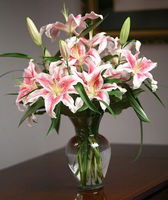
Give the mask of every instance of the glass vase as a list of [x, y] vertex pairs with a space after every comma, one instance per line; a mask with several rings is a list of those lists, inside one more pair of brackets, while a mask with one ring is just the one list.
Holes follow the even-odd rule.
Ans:
[[107, 172], [111, 155], [111, 148], [109, 143], [107, 139], [102, 135], [98, 133], [99, 126], [102, 116], [103, 115], [92, 114], [91, 116], [88, 112], [88, 115], [80, 116], [81, 115], [75, 116], [70, 116], [70, 120], [71, 120], [75, 128], [76, 135], [70, 139], [66, 146], [66, 153], [68, 160], [68, 164], [73, 174], [78, 182], [78, 187], [83, 190], [92, 190], [97, 189], [103, 187], [103, 181]]

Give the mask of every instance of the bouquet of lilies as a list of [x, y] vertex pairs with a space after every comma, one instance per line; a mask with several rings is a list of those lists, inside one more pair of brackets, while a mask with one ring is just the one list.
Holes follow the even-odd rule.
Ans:
[[[130, 29], [130, 18], [128, 17], [124, 22], [121, 29], [119, 37], [114, 38], [108, 35], [104, 32], [94, 34], [94, 30], [103, 20], [103, 16], [93, 12], [85, 14], [84, 16], [79, 15], [75, 16], [72, 14], [68, 15], [67, 10], [63, 9], [63, 14], [65, 18], [65, 23], [57, 22], [43, 26], [39, 32], [31, 18], [27, 18], [27, 28], [34, 43], [41, 48], [42, 52], [41, 61], [37, 63], [33, 58], [25, 54], [17, 53], [12, 53], [0, 54], [0, 57], [17, 57], [29, 59], [29, 63], [23, 74], [23, 79], [20, 83], [16, 101], [19, 109], [25, 111], [23, 116], [20, 121], [19, 126], [28, 118], [29, 123], [36, 122], [36, 116], [47, 113], [51, 119], [51, 124], [47, 132], [47, 136], [53, 128], [58, 132], [62, 114], [69, 116], [78, 116], [89, 113], [103, 115], [106, 111], [114, 116], [121, 113], [124, 108], [132, 107], [140, 120], [141, 134], [141, 145], [143, 141], [143, 133], [142, 122], [150, 122], [141, 105], [137, 95], [144, 91], [141, 86], [144, 86], [155, 95], [156, 98], [163, 104], [156, 92], [157, 87], [157, 83], [150, 72], [158, 65], [145, 57], [141, 57], [140, 52], [141, 43], [137, 40], [128, 40]], [[77, 162], [75, 174], [81, 181], [81, 185], [86, 186], [90, 180], [92, 184], [102, 183], [103, 175], [102, 160], [97, 143], [95, 142], [92, 134], [88, 138], [83, 140], [79, 146], [77, 152]], [[53, 41], [59, 42], [59, 49], [53, 56], [45, 46], [42, 39], [44, 35]], [[59, 32], [67, 32], [67, 38], [63, 40], [58, 40]], [[136, 158], [140, 156], [142, 144]], [[95, 126], [95, 135], [97, 134], [96, 125]]]
[[[145, 90], [140, 87], [144, 85], [161, 101], [155, 92], [157, 88], [157, 81], [155, 81], [150, 71], [156, 67], [157, 63], [153, 62], [145, 57], [140, 57], [140, 49], [141, 43], [137, 40], [128, 40], [130, 29], [130, 17], [126, 19], [122, 26], [119, 37], [114, 38], [108, 35], [104, 32], [94, 34], [94, 30], [103, 20], [103, 16], [93, 12], [85, 14], [84, 16], [79, 15], [75, 16], [72, 14], [68, 15], [67, 10], [63, 9], [63, 14], [65, 18], [65, 23], [57, 22], [44, 26], [38, 31], [33, 21], [27, 17], [27, 28], [34, 43], [41, 48], [43, 54], [41, 62], [37, 64], [33, 58], [27, 55], [19, 53], [9, 53], [0, 55], [2, 57], [17, 57], [29, 59], [28, 67], [24, 70], [23, 79], [19, 85], [19, 91], [17, 95], [16, 103], [21, 111], [21, 106], [27, 109], [21, 119], [20, 124], [26, 119], [30, 121], [35, 121], [36, 116], [42, 114], [47, 113], [51, 119], [51, 124], [47, 133], [54, 129], [58, 131], [61, 114], [70, 115], [80, 114], [86, 110], [90, 110], [95, 113], [101, 113], [108, 112], [114, 115], [119, 114], [125, 108], [132, 107], [140, 120], [141, 123], [150, 121], [144, 111], [138, 99], [138, 95]], [[59, 42], [59, 50], [53, 56], [45, 46], [42, 39], [44, 35], [53, 41]], [[63, 40], [56, 40], [61, 32], [67, 32], [67, 38]]]

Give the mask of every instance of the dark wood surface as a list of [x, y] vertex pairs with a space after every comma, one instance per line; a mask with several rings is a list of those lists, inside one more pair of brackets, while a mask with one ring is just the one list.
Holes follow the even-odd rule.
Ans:
[[0, 200], [134, 200], [132, 199], [139, 200], [145, 199], [152, 200], [168, 200], [168, 189], [166, 189], [168, 185], [168, 146], [144, 146], [143, 154], [137, 162], [133, 162], [133, 159], [139, 147], [135, 145], [112, 145], [112, 154], [111, 161], [107, 176], [102, 190], [91, 192], [81, 192], [77, 190], [75, 181], [68, 168], [63, 149], [47, 154], [37, 158], [4, 170], [0, 170]]

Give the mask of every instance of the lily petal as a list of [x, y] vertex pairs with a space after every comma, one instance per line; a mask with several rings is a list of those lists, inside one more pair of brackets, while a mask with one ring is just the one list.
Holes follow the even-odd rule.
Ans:
[[48, 93], [45, 97], [45, 107], [46, 111], [49, 115], [51, 118], [56, 118], [56, 115], [54, 111], [56, 105], [62, 100], [62, 96], [60, 95], [55, 98], [53, 96], [51, 93]]

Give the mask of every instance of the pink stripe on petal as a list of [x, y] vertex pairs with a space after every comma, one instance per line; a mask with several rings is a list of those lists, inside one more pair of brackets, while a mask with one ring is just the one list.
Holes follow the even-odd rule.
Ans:
[[67, 92], [69, 88], [70, 88], [78, 82], [74, 79], [74, 76], [66, 76], [64, 77], [63, 77], [59, 83], [59, 86], [63, 89], [64, 93], [66, 90]]
[[108, 91], [114, 90], [118, 88], [117, 84], [116, 83], [110, 84], [111, 83], [107, 83], [103, 85], [102, 89]]
[[150, 71], [156, 67], [157, 65], [157, 63], [152, 62], [152, 61], [147, 59], [144, 57], [141, 62], [140, 64], [141, 72], [146, 72]]
[[52, 86], [54, 84], [52, 80], [52, 77], [48, 74], [44, 73], [40, 73], [37, 77], [37, 82], [43, 87], [49, 91], [50, 91], [51, 84]]
[[28, 95], [27, 98], [27, 102], [33, 103], [37, 101], [37, 99], [41, 97], [44, 98], [45, 98], [45, 97], [48, 93], [49, 92], [45, 89], [39, 89], [37, 90], [36, 90]]
[[22, 97], [27, 94], [32, 90], [27, 88], [25, 89], [20, 89], [19, 93], [16, 100], [16, 104], [20, 103], [20, 102], [25, 100], [27, 98], [23, 97], [25, 98]]
[[90, 79], [88, 83], [89, 85], [93, 86], [93, 88], [97, 89], [95, 90], [100, 90], [102, 88], [103, 84], [103, 79], [100, 73], [98, 72], [93, 72], [90, 77]]
[[136, 56], [132, 56], [134, 55], [128, 50], [129, 51], [124, 51], [124, 53], [123, 53], [126, 59], [130, 65], [131, 69], [132, 68], [136, 65], [136, 61], [137, 61], [135, 57]]
[[53, 95], [48, 93], [45, 97], [45, 107], [46, 111], [49, 115], [51, 118], [56, 118], [56, 115], [54, 111], [56, 105], [62, 100], [62, 96], [58, 96], [55, 98], [54, 99]]
[[94, 71], [96, 67], [95, 63], [90, 59], [92, 58], [87, 58], [85, 61], [86, 66], [87, 64], [88, 70], [88, 74], [90, 74]]
[[74, 87], [68, 89], [68, 94], [78, 94], [78, 93]]

